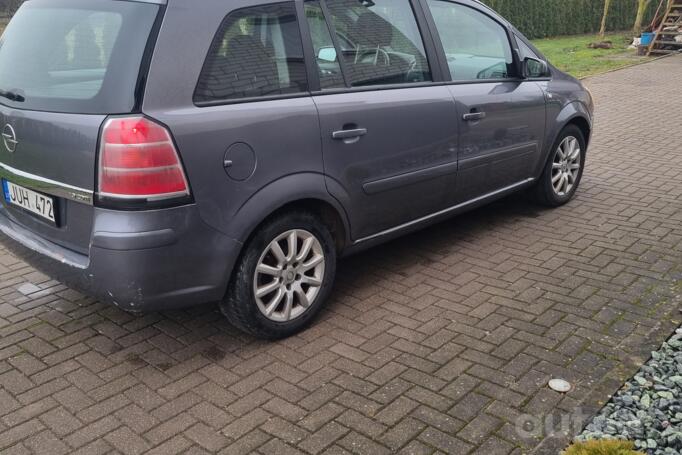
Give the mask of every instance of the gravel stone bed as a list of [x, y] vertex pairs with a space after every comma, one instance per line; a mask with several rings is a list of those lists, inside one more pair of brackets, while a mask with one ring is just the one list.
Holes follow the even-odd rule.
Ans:
[[651, 360], [623, 387], [588, 425], [584, 431], [577, 439], [584, 440], [613, 438], [633, 440], [637, 449], [651, 455], [678, 455], [682, 453], [682, 327], [675, 332], [671, 339], [665, 343], [659, 351], [653, 352]]

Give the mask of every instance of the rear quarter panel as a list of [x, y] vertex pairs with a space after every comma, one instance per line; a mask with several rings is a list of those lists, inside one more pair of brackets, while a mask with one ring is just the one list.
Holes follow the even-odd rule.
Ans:
[[[152, 61], [142, 111], [167, 125], [176, 140], [201, 217], [208, 224], [237, 240], [244, 241], [256, 225], [276, 209], [299, 197], [314, 197], [331, 200], [324, 184], [319, 122], [316, 108], [310, 96], [285, 99], [230, 104], [199, 108], [194, 105], [193, 96], [208, 50], [221, 23], [230, 11], [265, 2], [245, 1], [203, 0], [199, 9], [192, 0], [173, 0], [169, 2]], [[235, 143], [248, 144], [255, 157], [255, 167], [251, 176], [241, 181], [229, 178], [223, 166], [226, 151]]]

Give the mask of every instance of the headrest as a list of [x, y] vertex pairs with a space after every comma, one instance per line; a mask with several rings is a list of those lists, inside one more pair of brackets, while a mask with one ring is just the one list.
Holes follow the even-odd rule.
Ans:
[[267, 48], [263, 45], [261, 41], [249, 35], [237, 35], [228, 41], [227, 56], [230, 58], [242, 58], [245, 60], [249, 60], [249, 58], [256, 58], [260, 59], [265, 58], [272, 58]]

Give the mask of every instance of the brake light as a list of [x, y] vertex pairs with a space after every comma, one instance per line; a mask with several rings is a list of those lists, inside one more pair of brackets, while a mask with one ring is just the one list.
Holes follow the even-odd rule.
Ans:
[[107, 121], [103, 130], [100, 148], [99, 171], [99, 195], [106, 198], [160, 200], [180, 197], [189, 195], [188, 183], [176, 149], [169, 131], [164, 127], [144, 117], [133, 117], [129, 118], [114, 118]]

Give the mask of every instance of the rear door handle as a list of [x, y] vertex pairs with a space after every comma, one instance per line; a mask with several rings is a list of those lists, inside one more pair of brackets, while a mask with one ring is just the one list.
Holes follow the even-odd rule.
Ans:
[[477, 121], [486, 118], [486, 113], [484, 112], [472, 112], [463, 115], [463, 120], [466, 121]]
[[332, 138], [336, 140], [345, 140], [343, 141], [354, 139], [358, 139], [363, 136], [367, 134], [367, 129], [363, 128], [359, 128], [355, 129], [350, 129], [337, 131], [332, 133]]

